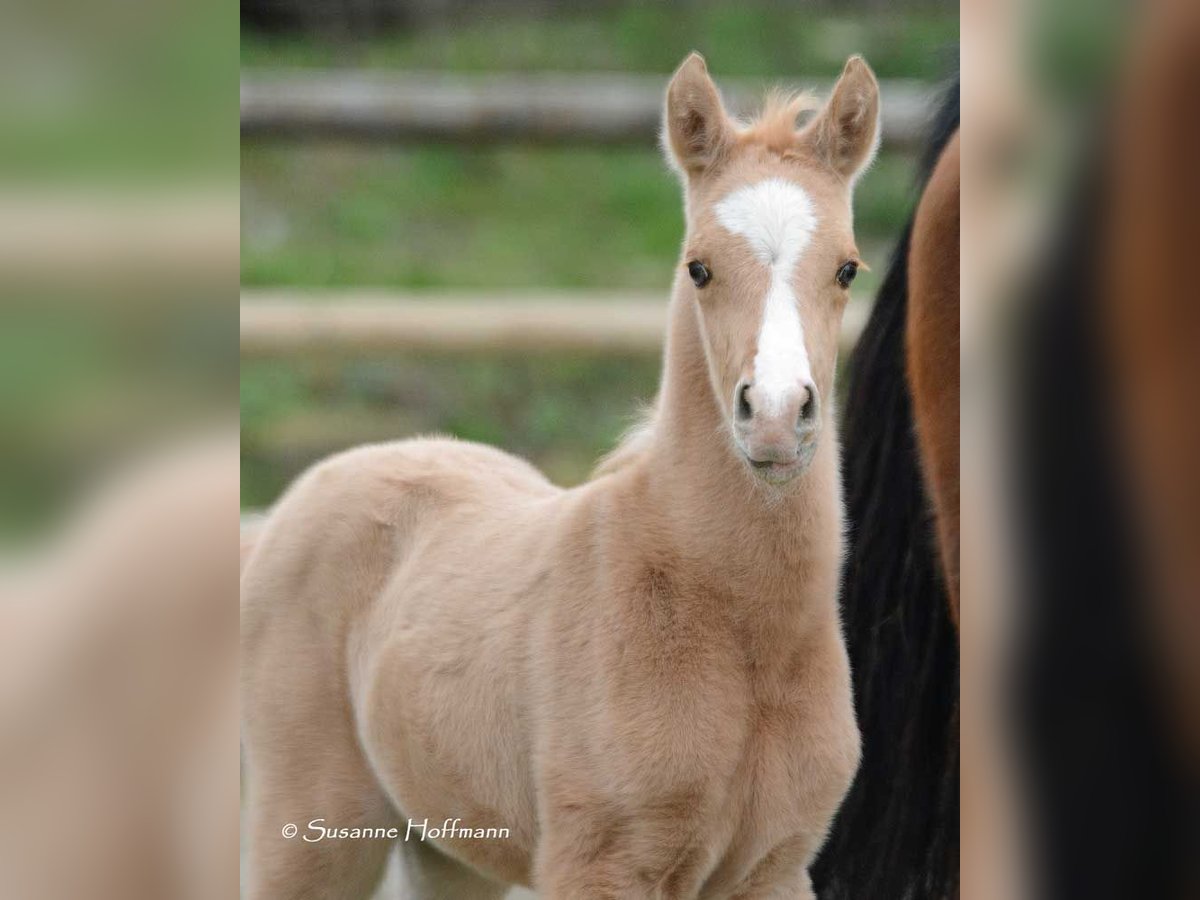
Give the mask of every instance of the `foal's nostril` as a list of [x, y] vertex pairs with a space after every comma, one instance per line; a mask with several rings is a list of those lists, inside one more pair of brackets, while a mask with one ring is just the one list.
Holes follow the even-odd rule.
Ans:
[[799, 418], [801, 423], [808, 423], [816, 420], [819, 409], [819, 402], [817, 392], [815, 386], [810, 384], [806, 388], [806, 398], [800, 409]]
[[743, 383], [737, 391], [737, 416], [740, 421], [746, 421], [752, 418], [753, 412], [749, 398], [749, 392], [751, 385], [748, 383]]

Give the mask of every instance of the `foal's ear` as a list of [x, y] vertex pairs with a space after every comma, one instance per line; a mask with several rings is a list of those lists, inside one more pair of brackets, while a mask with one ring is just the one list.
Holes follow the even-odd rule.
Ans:
[[861, 56], [856, 55], [849, 58], [826, 106], [805, 129], [804, 135], [810, 139], [818, 155], [838, 173], [852, 182], [872, 160], [878, 148], [880, 131], [879, 88], [873, 72]]
[[718, 90], [708, 74], [705, 59], [694, 51], [683, 62], [675, 73], [668, 88], [664, 118], [664, 142], [670, 160], [685, 173], [697, 173], [710, 167], [724, 155], [733, 140], [733, 126], [724, 108]]

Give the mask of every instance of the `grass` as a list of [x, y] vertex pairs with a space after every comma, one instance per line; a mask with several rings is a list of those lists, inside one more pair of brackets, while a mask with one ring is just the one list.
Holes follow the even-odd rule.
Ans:
[[646, 152], [511, 148], [478, 151], [450, 148], [389, 149], [256, 146], [243, 151], [243, 282], [248, 284], [379, 285], [401, 287], [622, 287], [664, 283], [669, 275], [681, 226], [679, 192], [654, 154]]
[[[498, 148], [475, 150], [439, 147], [395, 148], [348, 146], [249, 144], [242, 151], [242, 282], [251, 286], [378, 286], [408, 289], [447, 288], [503, 289], [528, 287], [666, 290], [678, 255], [683, 226], [679, 187], [656, 151], [649, 149]], [[865, 177], [858, 192], [856, 219], [860, 243], [878, 273], [884, 251], [911, 207], [911, 161], [886, 154]]]
[[639, 403], [651, 401], [657, 382], [659, 361], [654, 356], [571, 356], [551, 353], [539, 355], [484, 354], [467, 356], [412, 354], [389, 361], [311, 360], [302, 365], [281, 365], [271, 360], [242, 365], [243, 503], [249, 507], [266, 506], [299, 471], [315, 459], [356, 442], [438, 433], [494, 444], [530, 459], [558, 482], [568, 484], [583, 480], [601, 453], [610, 448], [633, 420]]

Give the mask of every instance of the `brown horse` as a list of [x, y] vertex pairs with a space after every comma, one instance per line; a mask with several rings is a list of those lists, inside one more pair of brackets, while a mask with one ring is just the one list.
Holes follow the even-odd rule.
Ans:
[[906, 328], [907, 375], [912, 395], [915, 430], [925, 484], [934, 514], [936, 541], [952, 614], [957, 620], [959, 599], [960, 444], [959, 339], [959, 245], [961, 177], [959, 133], [955, 132], [938, 158], [915, 213], [909, 257], [909, 307]]
[[[442, 439], [361, 448], [321, 463], [299, 480], [271, 513], [247, 561], [243, 579], [243, 705], [252, 898], [366, 897], [397, 839], [419, 897], [499, 897], [510, 883], [532, 885], [545, 897], [812, 898], [807, 870], [858, 767], [860, 751], [837, 601], [843, 529], [833, 384], [839, 324], [858, 262], [851, 224], [852, 186], [878, 145], [877, 81], [862, 59], [851, 58], [825, 107], [797, 130], [800, 101], [775, 102], [751, 125], [731, 120], [698, 54], [679, 68], [667, 92], [663, 137], [684, 184], [687, 232], [673, 290], [659, 406], [619, 464], [574, 490], [559, 489], [524, 462], [491, 448]], [[341, 838], [357, 827], [368, 839]]]

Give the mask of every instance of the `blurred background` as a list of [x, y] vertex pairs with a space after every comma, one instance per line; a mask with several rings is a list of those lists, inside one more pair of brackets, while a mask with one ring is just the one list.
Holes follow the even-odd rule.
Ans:
[[[327, 453], [360, 442], [439, 432], [494, 444], [528, 458], [561, 484], [578, 483], [616, 440], [657, 386], [660, 336], [683, 229], [680, 189], [656, 144], [660, 103], [669, 75], [690, 49], [701, 50], [733, 109], [749, 114], [773, 84], [827, 90], [849, 54], [862, 52], [883, 82], [884, 151], [857, 191], [856, 230], [865, 259], [880, 273], [914, 201], [910, 180], [922, 128], [938, 86], [957, 67], [958, 5], [938, 0], [906, 2], [597, 2], [585, 4], [454, 0], [383, 0], [333, 4], [304, 0], [249, 0], [242, 5], [242, 498], [246, 508], [267, 506], [302, 468]], [[865, 317], [876, 279], [864, 272], [847, 318], [849, 339]]]

